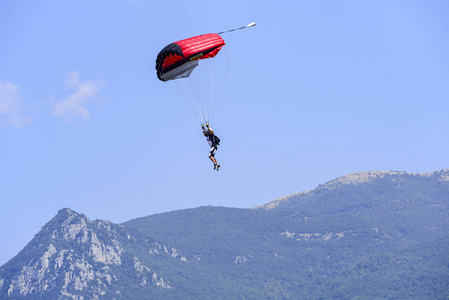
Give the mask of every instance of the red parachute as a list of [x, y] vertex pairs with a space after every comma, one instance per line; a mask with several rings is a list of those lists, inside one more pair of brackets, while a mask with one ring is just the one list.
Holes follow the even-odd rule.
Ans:
[[224, 33], [255, 26], [255, 22], [249, 25], [224, 32], [207, 34], [193, 37], [174, 42], [163, 48], [159, 53], [156, 60], [156, 64], [157, 76], [160, 81], [166, 82], [175, 89], [190, 109], [200, 123], [208, 123], [211, 110], [216, 108], [227, 70], [227, 60], [224, 64], [222, 60], [228, 56], [217, 55], [226, 44], [220, 35]]
[[163, 48], [158, 55], [156, 62], [157, 75], [160, 80], [165, 81], [181, 78], [185, 78], [190, 75], [194, 68], [198, 66], [198, 61], [204, 59], [215, 57], [225, 44], [224, 40], [218, 34], [212, 33], [210, 34], [202, 35], [178, 41], [170, 44]]

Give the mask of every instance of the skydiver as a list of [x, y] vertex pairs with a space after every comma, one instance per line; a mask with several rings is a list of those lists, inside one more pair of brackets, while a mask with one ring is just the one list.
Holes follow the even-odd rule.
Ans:
[[213, 130], [210, 128], [208, 122], [206, 125], [202, 125], [203, 133], [203, 134], [206, 138], [211, 148], [209, 153], [209, 157], [214, 164], [214, 170], [218, 171], [221, 166], [214, 157], [219, 145], [220, 141], [220, 139], [216, 136], [214, 134]]

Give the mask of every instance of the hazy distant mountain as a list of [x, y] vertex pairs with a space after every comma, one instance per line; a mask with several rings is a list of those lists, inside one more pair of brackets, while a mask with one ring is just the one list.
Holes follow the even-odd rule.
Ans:
[[120, 225], [105, 221], [91, 221], [85, 216], [68, 209], [62, 209], [33, 239], [19, 254], [0, 268], [0, 299], [330, 299], [448, 299], [449, 293], [449, 169], [437, 172], [422, 174], [410, 174], [403, 172], [364, 172], [345, 175], [320, 186], [313, 190], [283, 197], [253, 209], [240, 209], [220, 207], [202, 207], [159, 214], [132, 220]]

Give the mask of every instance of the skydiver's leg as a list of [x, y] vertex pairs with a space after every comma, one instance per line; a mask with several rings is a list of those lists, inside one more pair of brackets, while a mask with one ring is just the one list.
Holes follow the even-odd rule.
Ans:
[[214, 164], [214, 169], [216, 169], [217, 164], [218, 164], [215, 158], [214, 157], [215, 153], [217, 149], [217, 147], [212, 147], [209, 153], [209, 157]]

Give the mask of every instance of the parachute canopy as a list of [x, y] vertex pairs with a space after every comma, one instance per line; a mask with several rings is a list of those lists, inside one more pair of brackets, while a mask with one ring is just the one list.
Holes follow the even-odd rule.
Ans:
[[246, 26], [217, 33], [213, 33], [196, 36], [171, 43], [162, 49], [157, 56], [156, 61], [157, 78], [172, 88], [177, 92], [196, 118], [201, 124], [210, 122], [210, 118], [217, 106], [224, 83], [228, 66], [227, 57], [227, 53], [218, 55], [219, 52], [226, 52], [224, 39], [219, 35], [246, 28], [255, 27], [254, 21]]
[[194, 68], [198, 66], [198, 61], [203, 59], [212, 58], [217, 55], [217, 54], [225, 44], [224, 40], [218, 34], [212, 33], [181, 40], [170, 44], [161, 50], [157, 57], [156, 64], [157, 76], [162, 81], [166, 81], [181, 78], [189, 77]]

